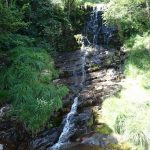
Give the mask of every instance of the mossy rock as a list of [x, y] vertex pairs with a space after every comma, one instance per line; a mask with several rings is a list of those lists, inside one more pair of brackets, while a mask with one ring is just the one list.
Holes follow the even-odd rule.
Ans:
[[112, 133], [113, 132], [112, 129], [110, 129], [107, 125], [103, 124], [101, 125], [97, 125], [95, 129], [95, 131], [101, 134], [107, 134], [107, 135]]
[[99, 65], [97, 64], [90, 64], [90, 66], [91, 70], [95, 70], [99, 69]]
[[107, 65], [107, 66], [112, 64], [113, 62], [113, 57], [107, 57], [109, 58], [105, 59], [105, 65]]
[[127, 143], [122, 143], [118, 144], [110, 143], [112, 144], [108, 144], [107, 148], [113, 150], [131, 150], [131, 146]]
[[92, 128], [94, 124], [94, 122], [93, 115], [88, 122], [87, 126], [90, 128]]
[[102, 122], [101, 115], [95, 115], [95, 117], [94, 121], [95, 125], [100, 125]]

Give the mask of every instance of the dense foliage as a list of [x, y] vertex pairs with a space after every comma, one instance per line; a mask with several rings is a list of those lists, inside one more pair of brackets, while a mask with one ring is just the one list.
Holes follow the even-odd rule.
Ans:
[[74, 34], [77, 33], [82, 25], [80, 21], [83, 12], [77, 7], [77, 3], [70, 3], [75, 7], [71, 7], [72, 11], [68, 10], [65, 3], [61, 1], [56, 2], [51, 0], [27, 0], [23, 1], [17, 0], [1, 0], [0, 3], [0, 50], [0, 78], [1, 82], [0, 89], [0, 105], [7, 102], [11, 103], [11, 108], [9, 115], [13, 116], [19, 121], [25, 124], [26, 129], [34, 133], [42, 129], [46, 124], [55, 111], [62, 107], [62, 97], [66, 95], [68, 91], [67, 88], [61, 85], [56, 85], [51, 81], [57, 77], [58, 77], [58, 71], [55, 70], [53, 60], [50, 54], [54, 55], [57, 51], [72, 50], [78, 47], [74, 38]]
[[23, 11], [19, 11], [19, 9], [17, 9], [15, 4], [13, 2], [9, 3], [5, 2], [5, 3], [1, 0], [0, 3], [0, 19], [1, 17], [0, 24], [0, 32], [8, 32], [15, 31], [19, 28], [25, 25], [25, 22], [22, 21], [23, 17]]
[[43, 127], [44, 127], [48, 119], [52, 113], [62, 107], [62, 96], [65, 96], [67, 89], [63, 86], [58, 87], [52, 84], [51, 81], [57, 74], [53, 67], [53, 62], [49, 56], [48, 56], [47, 52], [41, 49], [30, 47], [32, 48], [21, 47], [17, 47], [9, 52], [9, 58], [11, 62], [11, 66], [6, 69], [1, 77], [2, 81], [1, 80], [1, 85], [3, 89], [7, 90], [9, 96], [9, 100], [10, 100], [12, 104], [12, 108], [11, 113], [19, 120], [25, 123], [27, 128], [33, 131], [37, 131]]
[[121, 40], [124, 40], [130, 36], [137, 33], [141, 34], [147, 30], [149, 29], [150, 21], [150, 7], [149, 9], [150, 1], [148, 0], [113, 0], [108, 4], [108, 8], [107, 10], [104, 14], [104, 19], [105, 19], [107, 24], [113, 24], [117, 26], [119, 30]]
[[84, 4], [85, 3], [90, 3], [94, 4], [99, 3], [106, 3], [110, 1], [111, 0], [82, 0], [80, 1]]

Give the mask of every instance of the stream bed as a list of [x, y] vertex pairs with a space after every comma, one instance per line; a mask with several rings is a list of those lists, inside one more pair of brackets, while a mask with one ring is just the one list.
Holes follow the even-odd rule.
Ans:
[[[105, 98], [115, 93], [120, 87], [119, 82], [121, 74], [121, 62], [119, 50], [114, 48], [110, 48], [110, 43], [116, 42], [112, 41], [116, 33], [116, 28], [104, 25], [102, 18], [102, 14], [104, 10], [102, 5], [98, 5], [94, 7], [90, 14], [89, 19], [86, 23], [80, 38], [81, 49], [75, 52], [65, 53], [61, 54], [57, 61], [58, 69], [59, 67], [62, 73], [62, 78], [56, 82], [67, 84], [72, 92], [72, 96], [68, 103], [72, 100], [72, 105], [70, 111], [66, 116], [64, 126], [57, 143], [51, 147], [47, 148], [47, 150], [56, 150], [67, 149], [76, 150], [100, 149], [100, 147], [105, 148], [108, 144], [112, 142], [117, 143], [116, 139], [107, 135], [97, 133], [95, 129], [93, 132], [94, 127], [96, 129], [103, 127], [103, 125], [100, 121], [100, 118], [96, 118], [94, 117], [101, 114], [95, 114], [100, 112], [100, 108], [101, 104]], [[72, 143], [77, 141], [83, 144], [72, 145]], [[91, 125], [89, 125], [92, 118], [93, 118]], [[96, 124], [96, 119], [100, 122]]]

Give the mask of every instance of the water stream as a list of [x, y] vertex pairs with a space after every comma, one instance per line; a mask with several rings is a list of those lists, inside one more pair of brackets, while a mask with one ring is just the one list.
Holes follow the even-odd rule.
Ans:
[[[86, 67], [86, 59], [88, 55], [88, 48], [92, 46], [93, 47], [95, 47], [98, 43], [99, 37], [102, 31], [104, 31], [105, 37], [104, 36], [105, 40], [103, 41], [106, 41], [105, 44], [108, 44], [109, 37], [111, 37], [111, 33], [109, 33], [105, 27], [105, 26], [102, 25], [102, 18], [100, 18], [100, 12], [104, 10], [103, 6], [99, 5], [98, 6], [93, 8], [93, 10], [90, 15], [90, 18], [85, 27], [82, 34], [82, 39], [81, 44], [82, 42], [81, 50], [82, 56], [80, 59], [81, 67], [80, 65], [81, 76], [80, 83], [78, 83], [76, 80], [75, 86], [77, 83], [80, 88], [80, 90], [83, 90], [85, 84], [86, 74], [85, 65]], [[75, 130], [75, 115], [77, 114], [77, 110], [79, 99], [78, 100], [80, 93], [77, 93], [77, 97], [75, 97], [70, 111], [65, 119], [65, 124], [62, 132], [57, 143], [52, 147], [47, 149], [50, 150], [58, 150], [60, 149], [62, 145], [69, 143], [69, 138], [74, 134]], [[74, 75], [77, 79], [78, 78], [77, 73], [78, 75], [77, 70], [79, 70], [79, 68], [75, 67], [74, 70]], [[105, 33], [105, 29], [106, 31], [110, 34]]]

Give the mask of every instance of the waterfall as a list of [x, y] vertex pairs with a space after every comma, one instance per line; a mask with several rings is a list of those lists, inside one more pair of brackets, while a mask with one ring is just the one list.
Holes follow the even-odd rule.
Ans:
[[[58, 141], [54, 146], [47, 150], [59, 150], [62, 145], [70, 142], [69, 141], [70, 136], [74, 134], [75, 130], [74, 116], [77, 114], [78, 98], [80, 94], [79, 92], [78, 95], [78, 96], [74, 98], [74, 102], [73, 103], [70, 111], [67, 115], [66, 119], [65, 120], [65, 125], [61, 134]], [[86, 76], [85, 66], [86, 64], [86, 60], [87, 52], [84, 50], [86, 50], [84, 46], [84, 43], [83, 43], [81, 48], [81, 52], [83, 52], [83, 55], [81, 59], [81, 65], [82, 63], [81, 68], [82, 76], [80, 86], [82, 91], [82, 89], [83, 89]], [[75, 71], [74, 69], [74, 75], [77, 76], [76, 72]], [[76, 82], [75, 84], [77, 84]]]
[[[89, 47], [94, 46], [96, 46], [98, 43], [99, 35], [103, 33], [101, 32], [105, 33], [105, 30], [108, 31], [107, 28], [103, 28], [106, 27], [102, 25], [102, 20], [99, 15], [100, 11], [103, 11], [104, 7], [103, 9], [104, 6], [98, 5], [97, 7], [93, 7], [93, 10], [90, 15], [90, 19], [87, 23], [83, 31], [81, 41], [82, 45], [81, 48], [81, 52], [82, 56], [80, 59], [81, 67], [80, 65], [81, 75], [82, 73], [80, 84], [78, 85], [82, 91], [83, 87], [84, 88], [86, 76], [86, 72], [85, 67], [86, 63], [86, 59], [88, 55], [88, 51]], [[62, 145], [69, 143], [69, 138], [74, 134], [75, 130], [75, 115], [77, 114], [78, 100], [80, 93], [79, 94], [78, 92], [77, 97], [75, 97], [70, 111], [65, 119], [65, 124], [62, 132], [57, 143], [53, 146], [52, 147], [47, 149], [48, 150], [58, 150], [60, 149]], [[104, 36], [104, 42], [106, 39], [106, 42], [104, 43], [108, 44], [108, 37], [110, 37], [111, 34], [108, 32], [110, 34], [106, 34], [107, 36]], [[76, 68], [75, 66], [74, 71], [73, 69], [74, 77], [78, 78], [76, 70], [77, 70], [77, 65], [75, 64]], [[76, 81], [75, 85], [77, 85], [79, 83]], [[89, 34], [90, 36], [92, 38], [89, 38]]]
[[112, 37], [114, 33], [115, 30], [116, 32], [116, 28], [113, 28], [115, 27], [105, 25], [102, 18], [102, 14], [103, 12], [106, 8], [106, 6], [102, 4], [98, 4], [97, 6], [93, 7], [93, 10], [90, 15], [90, 19], [91, 20], [87, 21], [86, 27], [85, 25], [82, 35], [84, 36], [84, 41], [85, 39], [84, 43], [87, 47], [90, 46], [94, 46], [94, 47], [98, 45], [101, 45], [107, 48], [108, 48], [109, 43], [112, 38]]
[[[93, 7], [93, 10], [90, 15], [90, 20], [88, 21], [84, 31], [82, 34], [83, 34], [83, 37], [84, 35], [87, 43], [86, 46], [89, 46], [89, 42], [90, 43], [93, 45], [97, 45], [97, 42], [99, 34], [101, 28], [99, 24], [99, 19], [100, 21], [99, 16], [99, 11], [98, 7]], [[89, 40], [88, 35], [91, 35], [92, 39], [90, 39]]]
[[[59, 150], [62, 145], [70, 142], [69, 141], [70, 136], [74, 134], [75, 130], [74, 116], [77, 114], [78, 98], [80, 94], [79, 92], [78, 95], [78, 96], [74, 98], [74, 102], [73, 103], [70, 111], [67, 115], [66, 119], [65, 120], [65, 125], [61, 134], [58, 141], [54, 146], [47, 150]], [[86, 58], [87, 54], [86, 50], [84, 46], [84, 42], [82, 42], [81, 53], [82, 51], [83, 55], [81, 58], [81, 69], [80, 67], [82, 74], [81, 81], [79, 87], [80, 85], [81, 90], [83, 89], [86, 76], [85, 66], [86, 64]], [[74, 72], [74, 76], [77, 77], [76, 68], [75, 68], [73, 72]], [[77, 82], [77, 80], [75, 84], [76, 86]]]

